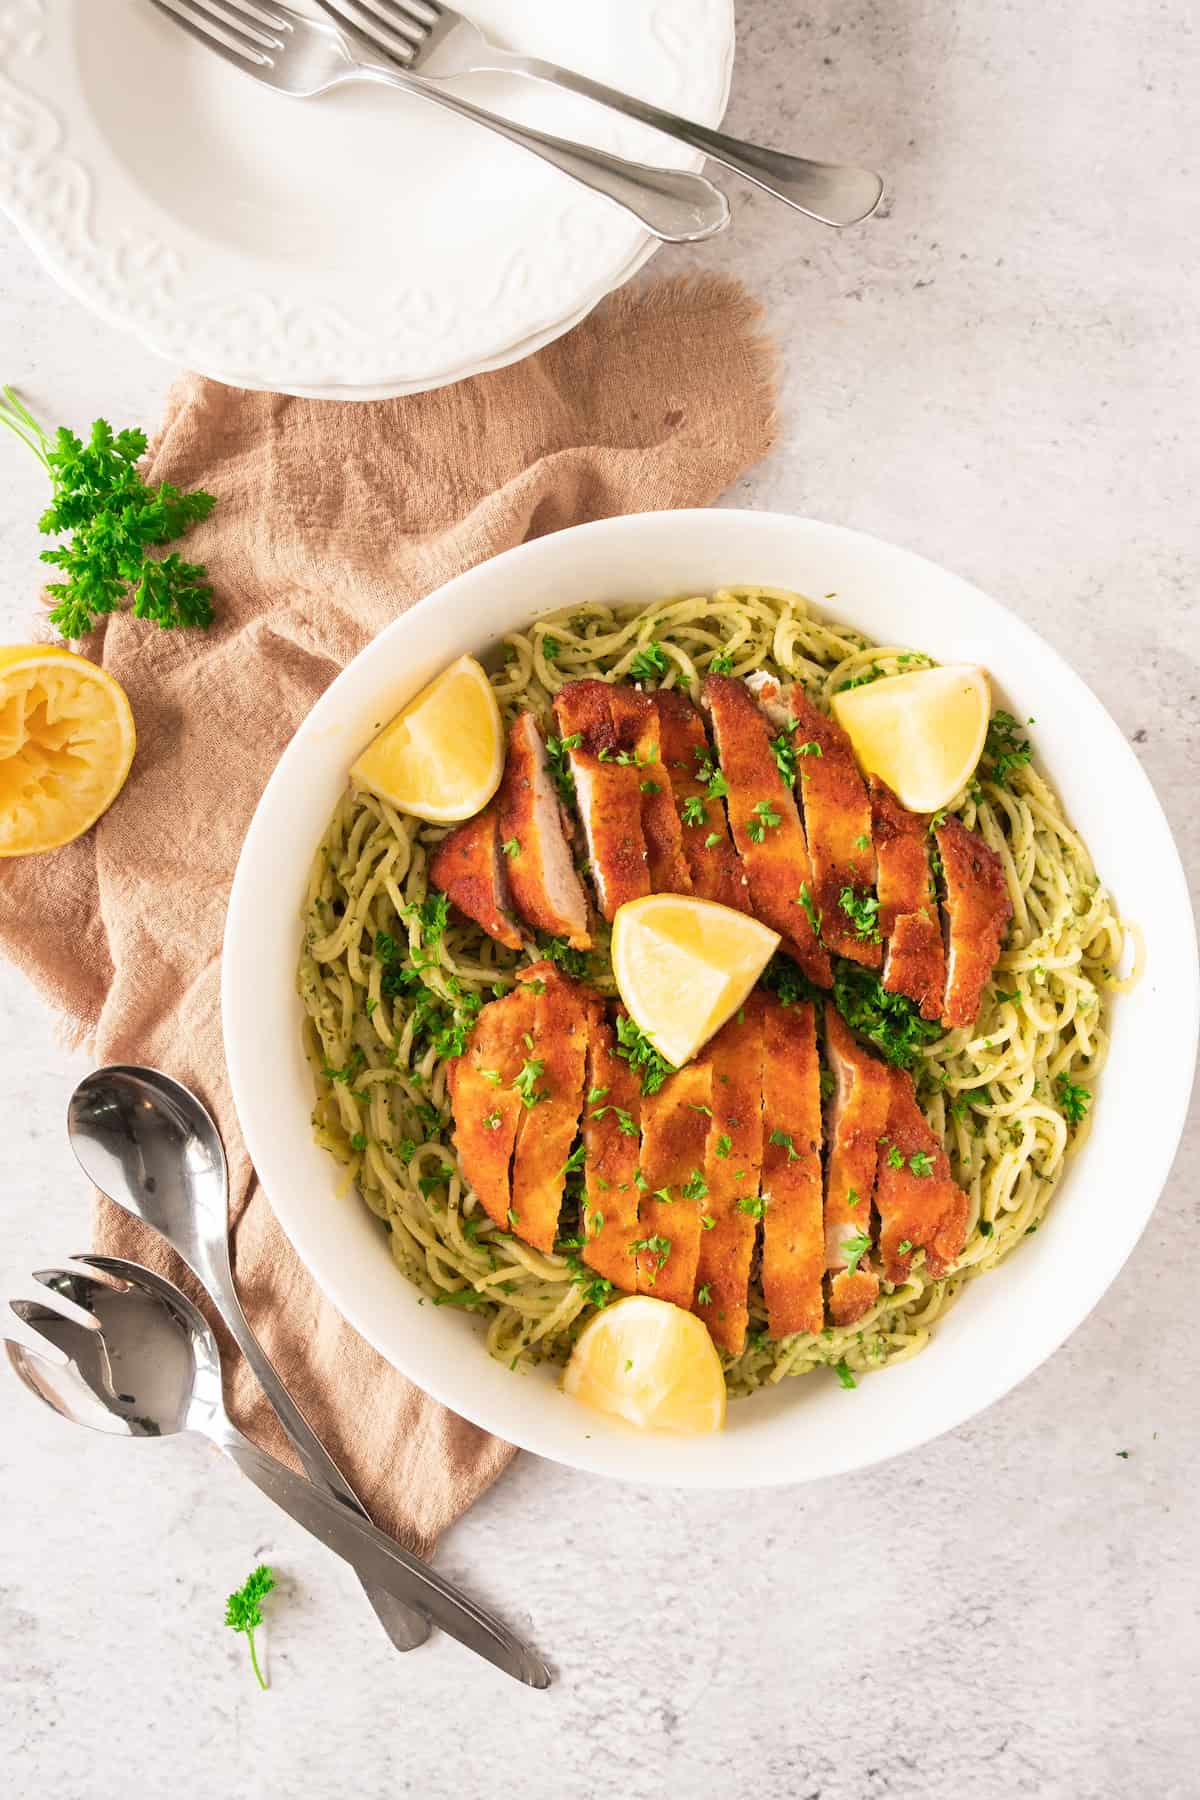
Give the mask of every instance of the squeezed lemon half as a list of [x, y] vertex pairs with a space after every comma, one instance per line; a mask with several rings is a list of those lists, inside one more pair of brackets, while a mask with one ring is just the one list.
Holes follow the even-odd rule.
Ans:
[[885, 678], [833, 695], [832, 712], [848, 734], [861, 769], [884, 780], [908, 809], [929, 814], [949, 804], [969, 781], [982, 753], [992, 707], [987, 672], [973, 665], [928, 668]]
[[631, 1017], [666, 1060], [678, 1066], [688, 1062], [742, 1004], [780, 942], [779, 934], [740, 911], [689, 896], [656, 893], [620, 906], [613, 922], [611, 956], [619, 994]]
[[454, 822], [472, 817], [486, 805], [500, 784], [504, 765], [504, 739], [498, 703], [485, 671], [474, 658], [464, 655], [437, 676], [384, 728], [352, 766], [351, 779], [403, 811], [430, 822]]
[[582, 1331], [562, 1377], [563, 1391], [593, 1409], [623, 1418], [637, 1427], [684, 1434], [702, 1434], [722, 1429], [726, 1412], [726, 1386], [718, 1353], [701, 1319], [675, 1306], [646, 1295], [630, 1296], [602, 1310]]
[[110, 674], [80, 655], [58, 646], [0, 646], [0, 858], [50, 851], [84, 834], [117, 797], [127, 777], [136, 746], [135, 726], [126, 694]]

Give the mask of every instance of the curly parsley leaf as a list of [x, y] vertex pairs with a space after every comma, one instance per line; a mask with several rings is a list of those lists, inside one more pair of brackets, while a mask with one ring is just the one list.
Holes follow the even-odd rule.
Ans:
[[654, 639], [639, 649], [631, 661], [628, 671], [629, 676], [635, 680], [649, 680], [658, 679], [667, 673], [668, 663], [666, 653]]
[[1005, 710], [999, 708], [992, 716], [988, 726], [982, 757], [991, 781], [998, 786], [1009, 786], [1009, 777], [1016, 769], [1029, 763], [1032, 755], [1032, 747], [1029, 739], [1022, 736], [1017, 720]]
[[48, 617], [66, 639], [79, 639], [93, 628], [96, 619], [129, 604], [135, 617], [151, 620], [162, 628], [207, 627], [213, 619], [212, 592], [204, 565], [185, 562], [176, 552], [160, 559], [147, 554], [183, 536], [192, 525], [208, 517], [217, 499], [200, 489], [186, 494], [166, 481], [149, 487], [136, 468], [148, 445], [143, 431], [131, 429], [116, 433], [103, 418], [94, 422], [88, 443], [61, 427], [52, 440], [10, 387], [3, 388], [0, 419], [40, 460], [52, 481], [53, 499], [38, 523], [44, 536], [62, 536], [67, 540], [40, 554], [42, 561], [63, 571], [65, 580], [47, 585], [55, 604]]
[[675, 1066], [662, 1057], [645, 1034], [627, 1014], [620, 1014], [617, 1019], [617, 1054], [623, 1057], [635, 1072], [640, 1072], [642, 1095], [652, 1095], [660, 1090], [667, 1078], [676, 1072]]
[[276, 1585], [273, 1573], [267, 1565], [260, 1565], [254, 1569], [240, 1589], [228, 1597], [225, 1618], [226, 1626], [247, 1636], [254, 1674], [261, 1689], [265, 1691], [268, 1685], [258, 1663], [254, 1635], [255, 1629], [263, 1624], [261, 1602]]
[[1076, 1125], [1082, 1122], [1086, 1116], [1091, 1101], [1091, 1091], [1087, 1088], [1073, 1083], [1064, 1071], [1054, 1079], [1054, 1094], [1063, 1115], [1070, 1124]]
[[850, 1029], [873, 1045], [893, 1066], [912, 1071], [920, 1060], [922, 1047], [942, 1036], [941, 1024], [923, 1019], [917, 1006], [903, 995], [887, 993], [876, 973], [846, 959], [838, 959], [834, 973], [833, 996], [835, 1006]]

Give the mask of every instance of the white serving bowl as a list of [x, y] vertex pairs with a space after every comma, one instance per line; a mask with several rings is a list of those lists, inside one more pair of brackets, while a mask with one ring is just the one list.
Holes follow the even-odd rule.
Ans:
[[[245, 841], [228, 909], [222, 991], [226, 1053], [239, 1117], [261, 1182], [301, 1259], [350, 1323], [393, 1365], [461, 1415], [519, 1445], [582, 1470], [667, 1486], [753, 1488], [837, 1474], [916, 1447], [982, 1410], [1046, 1360], [1097, 1303], [1130, 1253], [1164, 1184], [1183, 1125], [1195, 1061], [1199, 998], [1195, 928], [1179, 857], [1154, 791], [1116, 725], [1073, 671], [1017, 617], [964, 581], [910, 553], [845, 529], [779, 514], [718, 510], [631, 515], [569, 529], [516, 548], [457, 578], [386, 629], [341, 674], [300, 727], [267, 786]], [[465, 651], [477, 653], [536, 614], [586, 600], [643, 601], [748, 582], [798, 589], [880, 641], [909, 643], [944, 661], [979, 662], [990, 670], [999, 699], [1021, 717], [1036, 716], [1036, 751], [1125, 914], [1144, 928], [1148, 964], [1141, 984], [1115, 1001], [1111, 1055], [1098, 1092], [1093, 1130], [1055, 1197], [1045, 1225], [1002, 1266], [970, 1286], [917, 1359], [863, 1379], [852, 1394], [820, 1371], [731, 1404], [725, 1433], [695, 1440], [641, 1433], [583, 1409], [559, 1393], [553, 1368], [515, 1374], [486, 1356], [478, 1325], [458, 1312], [426, 1306], [395, 1267], [379, 1225], [353, 1192], [338, 1194], [340, 1169], [311, 1139], [312, 1087], [303, 1054], [295, 973], [301, 942], [300, 909], [311, 857], [374, 721], [392, 714], [441, 667]]]

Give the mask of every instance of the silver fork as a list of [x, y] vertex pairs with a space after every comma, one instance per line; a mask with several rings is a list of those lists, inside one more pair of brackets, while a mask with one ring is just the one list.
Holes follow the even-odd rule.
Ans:
[[708, 238], [726, 226], [730, 212], [724, 195], [701, 175], [628, 161], [598, 149], [520, 126], [444, 91], [385, 57], [362, 34], [304, 17], [274, 0], [151, 0], [158, 10], [212, 51], [257, 80], [292, 97], [310, 97], [348, 81], [368, 80], [412, 92], [509, 139], [634, 215], [654, 235], [667, 242], [690, 242]]
[[863, 221], [876, 209], [883, 192], [881, 177], [865, 169], [813, 161], [742, 141], [700, 125], [553, 63], [497, 48], [474, 24], [441, 0], [317, 0], [324, 10], [364, 36], [402, 67], [438, 83], [472, 72], [501, 71], [517, 74], [566, 88], [651, 126], [691, 146], [797, 210], [825, 224], [842, 227]]

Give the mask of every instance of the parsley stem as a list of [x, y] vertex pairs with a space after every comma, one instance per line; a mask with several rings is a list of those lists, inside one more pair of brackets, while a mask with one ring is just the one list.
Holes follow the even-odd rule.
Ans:
[[267, 1683], [260, 1668], [256, 1652], [254, 1629], [250, 1628], [247, 1633], [251, 1659], [254, 1672], [260, 1687], [263, 1691], [267, 1691]]
[[38, 458], [46, 470], [50, 468], [46, 447], [49, 441], [43, 428], [23, 404], [12, 387], [6, 384], [0, 391], [4, 397], [0, 404], [0, 422], [16, 435]]

